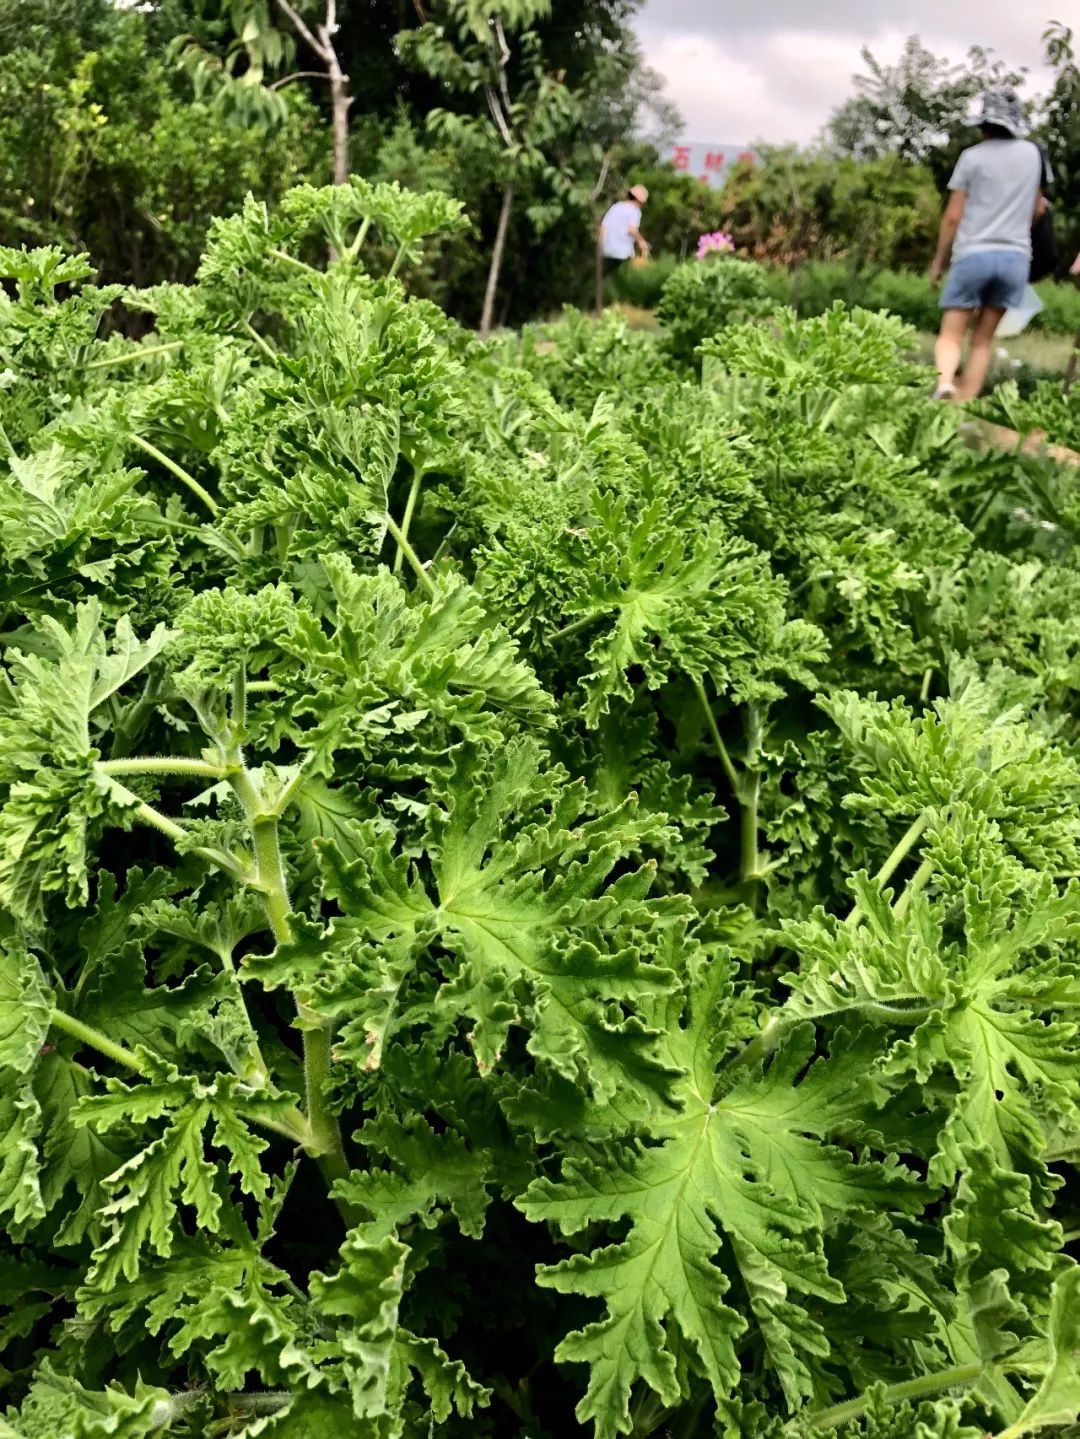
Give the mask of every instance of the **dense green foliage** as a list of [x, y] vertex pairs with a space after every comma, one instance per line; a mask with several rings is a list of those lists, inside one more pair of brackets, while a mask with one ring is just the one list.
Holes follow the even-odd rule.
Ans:
[[321, 180], [324, 149], [317, 109], [298, 91], [291, 93], [271, 144], [252, 144], [252, 135], [223, 116], [207, 101], [197, 101], [169, 59], [149, 16], [119, 9], [106, 0], [0, 0], [0, 237], [7, 244], [56, 244], [91, 252], [102, 278], [142, 284], [193, 277], [211, 218], [239, 206], [250, 189], [272, 201], [300, 179]]
[[702, 340], [722, 329], [766, 313], [773, 308], [769, 298], [767, 272], [759, 265], [732, 257], [719, 256], [683, 264], [676, 269], [664, 284], [656, 314], [664, 331], [664, 346], [676, 363], [693, 363], [697, 348]]
[[[857, 269], [842, 261], [805, 263], [792, 267], [744, 265], [743, 274], [756, 271], [755, 290], [776, 304], [791, 305], [801, 316], [810, 317], [823, 313], [839, 301], [851, 308], [889, 311], [917, 330], [936, 331], [940, 319], [939, 292], [932, 287], [926, 274], [877, 268]], [[702, 339], [716, 322], [726, 322], [719, 280], [702, 274], [702, 269], [716, 262], [710, 258], [704, 261], [690, 260], [679, 266], [657, 265], [618, 275], [615, 287], [616, 297], [676, 317], [685, 301], [687, 330]], [[1075, 281], [1045, 281], [1035, 287], [1044, 307], [1032, 321], [1029, 328], [1049, 333], [1075, 335], [1080, 329], [1080, 288]], [[715, 296], [715, 305], [702, 307], [699, 291]], [[670, 281], [669, 299], [665, 307], [660, 300]]]
[[[120, 293], [56, 250], [2, 251], [0, 541], [0, 1294], [7, 1439], [250, 1435], [250, 1439], [718, 1435], [731, 1439], [1015, 1439], [1077, 1420], [1080, 917], [1080, 653], [1076, 478], [1035, 460], [972, 455], [957, 434], [957, 411], [932, 404], [900, 320], [840, 307], [802, 323], [783, 311], [727, 324], [695, 361], [606, 316], [480, 344], [396, 277], [460, 217], [451, 200], [358, 182], [290, 193], [272, 217], [258, 201], [214, 225], [196, 283]], [[153, 319], [141, 342], [100, 333], [116, 304]]]

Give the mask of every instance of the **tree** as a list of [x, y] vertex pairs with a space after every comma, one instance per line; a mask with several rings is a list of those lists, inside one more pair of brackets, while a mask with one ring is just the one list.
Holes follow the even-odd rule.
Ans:
[[481, 336], [487, 336], [492, 328], [495, 302], [515, 195], [524, 178], [542, 176], [550, 191], [549, 205], [533, 202], [529, 215], [539, 229], [556, 218], [559, 194], [565, 195], [575, 178], [568, 166], [551, 164], [551, 153], [561, 137], [568, 136], [581, 111], [576, 97], [561, 75], [544, 70], [539, 38], [533, 26], [550, 12], [550, 0], [446, 0], [443, 24], [431, 21], [398, 37], [404, 59], [443, 82], [449, 91], [482, 96], [487, 113], [467, 114], [439, 108], [428, 117], [432, 131], [460, 150], [470, 151], [483, 162], [501, 190], [498, 222], [492, 246], [480, 325]]
[[[191, 37], [182, 37], [174, 50], [201, 90], [212, 84], [218, 100], [250, 120], [279, 118], [284, 113], [275, 99], [284, 88], [303, 78], [328, 82], [333, 142], [333, 183], [346, 184], [350, 173], [349, 114], [353, 101], [348, 75], [343, 68], [336, 43], [339, 29], [337, 0], [246, 0], [229, 0], [227, 8], [236, 36], [222, 55]], [[282, 76], [276, 73], [295, 61], [300, 43], [313, 55], [321, 69], [295, 68]]]
[[1063, 259], [1070, 262], [1080, 248], [1080, 71], [1074, 47], [1074, 32], [1066, 25], [1055, 22], [1048, 27], [1043, 36], [1047, 62], [1055, 72], [1054, 83], [1042, 106], [1037, 136], [1044, 145], [1054, 173], [1053, 195], [1056, 212], [1063, 222]]
[[[316, 113], [299, 91], [285, 99], [274, 150], [252, 142], [251, 132], [195, 97], [167, 59], [161, 14], [120, 8], [107, 0], [0, 0], [0, 244], [58, 244], [71, 251], [88, 250], [103, 280], [143, 284], [192, 279], [211, 216], [237, 208], [248, 190], [270, 201], [301, 178], [318, 178]], [[212, 26], [202, 36], [212, 42]]]
[[957, 151], [970, 141], [969, 117], [976, 97], [993, 86], [1022, 87], [1025, 73], [1009, 69], [983, 47], [971, 47], [964, 63], [956, 65], [926, 49], [918, 36], [910, 36], [896, 65], [886, 65], [865, 46], [861, 55], [869, 73], [853, 77], [856, 93], [835, 111], [828, 126], [831, 139], [841, 152], [857, 159], [880, 159], [893, 154], [906, 161], [929, 165], [940, 186], [950, 173]]
[[858, 161], [826, 152], [776, 148], [767, 152], [762, 166], [738, 168], [721, 194], [723, 223], [755, 258], [795, 265], [809, 259], [847, 259], [853, 273], [872, 265], [901, 266], [921, 260], [936, 230], [940, 204], [930, 170], [892, 156]]

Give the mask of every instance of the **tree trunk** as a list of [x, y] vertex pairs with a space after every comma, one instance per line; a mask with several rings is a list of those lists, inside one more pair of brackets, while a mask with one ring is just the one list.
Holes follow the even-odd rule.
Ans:
[[500, 214], [489, 269], [480, 325], [480, 337], [486, 339], [491, 333], [495, 301], [508, 230], [515, 189], [514, 181], [509, 181], [504, 187]]
[[277, 0], [278, 9], [284, 14], [298, 34], [325, 66], [330, 84], [331, 96], [333, 143], [333, 184], [347, 184], [350, 170], [349, 157], [348, 115], [352, 100], [349, 91], [349, 76], [343, 72], [333, 39], [337, 31], [337, 0], [327, 0], [324, 20], [313, 30], [294, 6], [293, 0]]
[[1080, 358], [1080, 330], [1075, 336], [1073, 346], [1063, 380], [1062, 393], [1065, 398], [1069, 397], [1074, 383]]
[[593, 227], [596, 235], [594, 261], [595, 273], [594, 277], [595, 291], [595, 312], [597, 317], [601, 316], [604, 306], [604, 257], [596, 209], [594, 208], [592, 214]]
[[333, 138], [333, 184], [343, 185], [348, 183], [350, 172], [348, 115], [353, 100], [348, 91], [349, 79], [342, 71], [336, 53], [331, 46], [329, 50], [328, 69], [330, 78]]

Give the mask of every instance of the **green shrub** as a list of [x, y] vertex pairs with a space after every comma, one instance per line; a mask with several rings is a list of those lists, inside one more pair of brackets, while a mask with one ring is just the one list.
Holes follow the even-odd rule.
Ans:
[[617, 394], [643, 392], [660, 383], [670, 370], [653, 333], [633, 329], [619, 312], [609, 310], [598, 320], [567, 305], [560, 318], [542, 325], [525, 326], [521, 331], [520, 363], [554, 394], [560, 404], [588, 412], [602, 393]]
[[623, 264], [610, 276], [605, 288], [609, 297], [617, 301], [643, 309], [655, 310], [659, 304], [664, 286], [679, 264], [678, 257], [672, 254], [661, 254], [644, 265]]
[[[940, 320], [939, 295], [921, 272], [884, 269], [853, 276], [849, 267], [842, 262], [824, 261], [805, 264], [795, 273], [783, 267], [769, 267], [766, 278], [767, 293], [778, 303], [791, 304], [804, 319], [827, 312], [836, 301], [873, 310], [888, 310], [921, 331], [936, 331]], [[1044, 281], [1035, 287], [1045, 307], [1031, 326], [1047, 333], [1076, 333], [1080, 328], [1080, 287], [1068, 282]]]
[[664, 335], [664, 349], [679, 364], [696, 365], [695, 351], [700, 343], [732, 324], [740, 323], [767, 312], [775, 304], [769, 293], [767, 272], [757, 263], [723, 255], [678, 266], [664, 285], [657, 313]]
[[892, 312], [917, 329], [933, 331], [938, 328], [940, 313], [937, 294], [924, 274], [886, 270], [877, 273], [869, 281], [860, 302], [865, 308]]
[[827, 312], [806, 320], [797, 319], [790, 307], [779, 311], [774, 323], [733, 326], [722, 336], [704, 340], [701, 354], [724, 374], [762, 380], [771, 388], [789, 394], [829, 389], [842, 390], [853, 385], [887, 386], [900, 399], [900, 390], [924, 382], [924, 371], [909, 359], [915, 337], [898, 317], [857, 308], [849, 310], [838, 300]]
[[1041, 330], [1051, 333], [1075, 333], [1080, 330], [1080, 287], [1071, 282], [1045, 281], [1035, 286], [1044, 308], [1035, 322]]

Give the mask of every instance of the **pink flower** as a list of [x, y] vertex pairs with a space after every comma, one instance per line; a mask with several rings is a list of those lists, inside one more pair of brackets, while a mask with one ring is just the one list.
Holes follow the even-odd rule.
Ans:
[[696, 254], [697, 259], [702, 259], [712, 253], [730, 253], [735, 251], [735, 245], [733, 237], [730, 233], [719, 231], [702, 234], [699, 238]]

